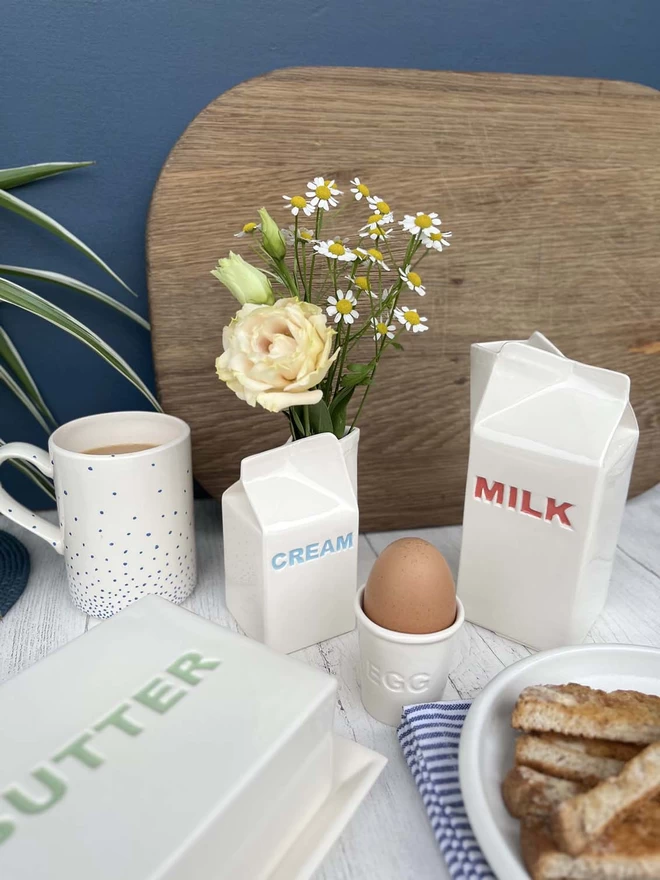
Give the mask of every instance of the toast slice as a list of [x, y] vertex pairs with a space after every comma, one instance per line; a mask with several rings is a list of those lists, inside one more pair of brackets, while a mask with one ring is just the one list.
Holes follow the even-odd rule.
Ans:
[[531, 819], [535, 818], [548, 820], [556, 807], [564, 801], [586, 790], [585, 786], [578, 783], [549, 776], [525, 766], [516, 766], [509, 771], [502, 784], [502, 794], [505, 805], [511, 815], [520, 819]]
[[593, 786], [606, 779], [619, 773], [625, 765], [623, 761], [605, 757], [596, 757], [567, 745], [532, 735], [524, 735], [517, 738], [515, 750], [516, 763], [549, 775]]
[[648, 744], [660, 740], [660, 697], [621, 690], [610, 693], [574, 683], [565, 685], [533, 686], [523, 690], [514, 708], [511, 726], [526, 732], [553, 732], [567, 735], [605, 739], [628, 743]]
[[631, 759], [643, 749], [645, 745], [618, 742], [595, 738], [589, 738], [551, 733], [536, 734], [542, 740], [595, 757], [608, 758], [624, 762]]
[[560, 851], [554, 843], [547, 824], [526, 820], [521, 826], [521, 845], [524, 862], [533, 880], [620, 880], [658, 880], [660, 876], [660, 803], [647, 801], [621, 821], [616, 823], [576, 858]]
[[660, 741], [649, 746], [628, 762], [618, 775], [600, 783], [590, 790], [561, 803], [555, 811], [552, 824], [554, 837], [560, 849], [574, 856], [582, 852], [591, 842], [595, 840], [615, 821], [660, 792]]

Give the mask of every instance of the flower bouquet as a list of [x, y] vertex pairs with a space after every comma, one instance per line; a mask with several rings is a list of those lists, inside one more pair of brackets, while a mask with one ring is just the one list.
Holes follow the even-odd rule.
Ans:
[[[405, 253], [400, 262], [395, 258], [391, 243], [397, 225], [389, 204], [374, 194], [357, 176], [349, 183], [356, 207], [367, 207], [354, 247], [343, 237], [324, 238], [323, 225], [328, 213], [338, 208], [341, 192], [334, 181], [316, 176], [307, 186], [305, 195], [283, 196], [294, 223], [282, 229], [263, 207], [259, 212], [260, 222], [250, 221], [237, 234], [265, 264], [261, 270], [231, 251], [212, 271], [242, 305], [223, 333], [223, 354], [216, 359], [216, 373], [238, 397], [251, 405], [286, 414], [293, 440], [329, 431], [341, 438], [355, 427], [385, 351], [402, 350], [401, 338], [407, 333], [421, 333], [428, 329], [427, 318], [420, 314], [414, 300], [427, 294], [418, 265], [428, 254], [448, 248], [451, 232], [442, 231], [437, 212], [408, 214], [398, 221], [405, 239], [399, 248]], [[347, 425], [347, 409], [355, 394], [360, 398], [354, 416]]]

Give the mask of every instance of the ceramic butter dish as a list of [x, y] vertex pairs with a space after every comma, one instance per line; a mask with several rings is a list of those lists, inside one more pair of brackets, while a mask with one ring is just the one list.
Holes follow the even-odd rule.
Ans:
[[298, 867], [285, 871], [290, 878], [306, 877], [331, 843], [325, 827], [310, 839], [309, 825], [325, 809], [336, 835], [385, 763], [363, 749], [347, 758], [357, 777], [358, 796], [332, 813], [333, 790], [346, 767], [346, 754], [332, 733], [336, 686], [332, 677], [196, 616], [157, 597], [148, 596], [3, 685], [0, 690], [0, 875], [8, 880], [212, 880], [275, 878], [282, 860]]

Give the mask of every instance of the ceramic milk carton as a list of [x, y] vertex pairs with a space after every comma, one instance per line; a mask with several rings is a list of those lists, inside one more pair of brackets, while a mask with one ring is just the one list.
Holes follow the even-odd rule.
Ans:
[[282, 652], [291, 652], [351, 630], [355, 627], [353, 604], [357, 586], [358, 519], [357, 501], [339, 442], [332, 434], [324, 433], [244, 459], [241, 464], [241, 479], [224, 493], [222, 501], [226, 591], [227, 606], [248, 635]]
[[473, 416], [458, 589], [468, 619], [515, 640], [542, 649], [581, 642], [605, 604], [618, 533], [625, 503], [638, 436], [637, 422], [629, 402], [629, 377], [565, 359], [540, 333], [527, 342], [492, 343], [490, 349], [478, 346], [472, 362], [478, 365], [473, 380]]

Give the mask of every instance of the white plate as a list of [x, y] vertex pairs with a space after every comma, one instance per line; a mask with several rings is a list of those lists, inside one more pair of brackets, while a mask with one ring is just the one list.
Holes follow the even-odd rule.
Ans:
[[271, 874], [268, 880], [308, 880], [339, 836], [371, 788], [387, 762], [385, 757], [354, 742], [334, 735], [334, 763], [332, 789], [327, 799], [310, 821]]
[[518, 662], [498, 674], [475, 700], [469, 712], [462, 732], [459, 755], [459, 773], [464, 802], [473, 829], [484, 855], [500, 880], [528, 880], [529, 876], [522, 861], [519, 848], [519, 823], [508, 814], [501, 797], [500, 788], [503, 778], [513, 764], [515, 734], [510, 725], [511, 712], [521, 691], [529, 685], [575, 682], [606, 690], [633, 689], [645, 693], [660, 695], [660, 649], [622, 645], [588, 645], [542, 652]]

